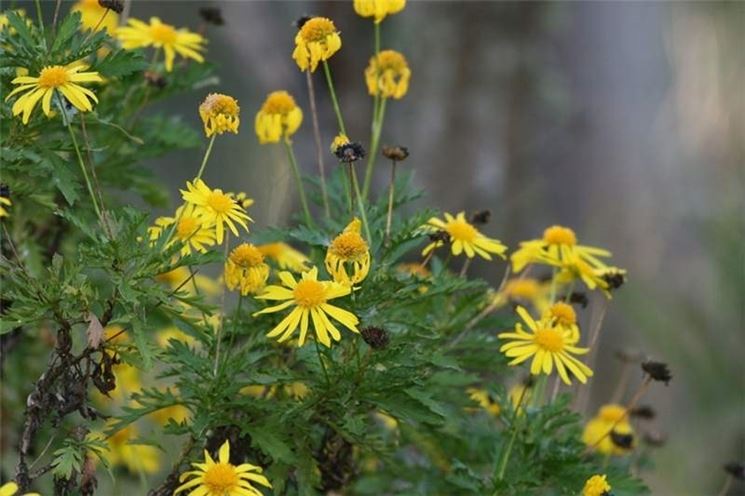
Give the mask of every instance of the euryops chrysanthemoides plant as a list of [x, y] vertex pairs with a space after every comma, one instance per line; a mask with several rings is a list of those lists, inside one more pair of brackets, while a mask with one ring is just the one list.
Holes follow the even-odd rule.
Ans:
[[[505, 494], [627, 495], [647, 493], [642, 479], [654, 449], [664, 442], [644, 393], [664, 394], [670, 375], [667, 365], [625, 352], [614, 365], [620, 380], [597, 412], [586, 408], [605, 311], [626, 278], [626, 271], [612, 265], [611, 251], [593, 246], [569, 227], [553, 225], [515, 247], [502, 243], [486, 212], [415, 210], [409, 205], [423, 194], [409, 184], [418, 163], [416, 151], [406, 149], [407, 136], [383, 136], [386, 107], [404, 105], [413, 76], [405, 55], [381, 40], [380, 25], [404, 14], [405, 0], [354, 0], [358, 24], [344, 29], [370, 30], [374, 49], [363, 75], [351, 81], [333, 77], [333, 58], [342, 49], [364, 54], [365, 48], [344, 46], [341, 27], [327, 17], [306, 17], [276, 37], [295, 45], [285, 62], [297, 68], [309, 94], [293, 95], [281, 88], [267, 88], [265, 101], [240, 102], [220, 90], [206, 40], [224, 21], [219, 9], [205, 8], [195, 28], [174, 26], [156, 17], [138, 20], [136, 3], [127, 13], [119, 0], [80, 0], [68, 13], [66, 4], [36, 2], [37, 11], [5, 10], [0, 33], [2, 52], [1, 283], [3, 482], [0, 494], [133, 494], [210, 496], [280, 494]], [[254, 229], [251, 196], [265, 184], [244, 192], [205, 178], [212, 151], [229, 139], [277, 149], [293, 176], [298, 213], [284, 227]], [[199, 153], [178, 196], [169, 199], [144, 163], [184, 147]], [[335, 85], [355, 86], [370, 96], [370, 136], [349, 136]], [[178, 95], [193, 102], [185, 119], [149, 111], [151, 106]], [[334, 109], [336, 136], [321, 135], [317, 105], [322, 91]], [[498, 281], [470, 277], [469, 264], [476, 258], [487, 260], [505, 273]], [[298, 157], [293, 144], [300, 139], [315, 145], [315, 155]], [[375, 192], [372, 177], [387, 177], [388, 187]], [[53, 22], [43, 23], [46, 8], [54, 8]], [[170, 208], [166, 216], [153, 215], [155, 208]], [[729, 469], [728, 481], [743, 474]]]

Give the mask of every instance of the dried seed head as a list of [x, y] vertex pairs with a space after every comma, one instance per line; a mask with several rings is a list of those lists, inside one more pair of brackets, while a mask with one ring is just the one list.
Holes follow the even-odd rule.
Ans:
[[144, 79], [145, 79], [149, 86], [155, 87], [159, 89], [163, 89], [167, 84], [165, 77], [159, 73], [155, 71], [145, 71], [143, 75]]
[[631, 409], [629, 413], [632, 417], [637, 417], [642, 419], [651, 420], [656, 417], [656, 411], [649, 405], [644, 405]]
[[491, 211], [487, 209], [481, 210], [472, 214], [471, 221], [472, 224], [478, 224], [483, 225], [488, 223], [490, 219], [491, 215]]
[[664, 434], [656, 431], [650, 431], [644, 433], [643, 439], [644, 443], [651, 447], [655, 447], [658, 448], [663, 446], [666, 444], [667, 438]]
[[739, 480], [745, 480], [745, 464], [741, 462], [730, 462], [724, 465], [724, 470], [729, 474], [735, 478]]
[[394, 161], [399, 162], [403, 161], [409, 156], [409, 152], [407, 147], [397, 145], [393, 146], [385, 145], [382, 148], [382, 154], [387, 158]]
[[620, 448], [628, 450], [633, 448], [634, 438], [633, 434], [629, 433], [620, 433], [614, 430], [610, 434], [610, 438], [614, 445]]
[[652, 380], [663, 382], [667, 385], [672, 378], [672, 376], [669, 370], [668, 365], [662, 362], [648, 361], [642, 362], [642, 370], [650, 376]]
[[121, 14], [124, 8], [124, 4], [122, 0], [98, 0], [99, 5], [104, 8], [111, 10], [117, 13], [117, 14]]
[[295, 21], [294, 21], [293, 25], [299, 30], [310, 20], [316, 16], [307, 15], [303, 15]]
[[225, 22], [220, 8], [216, 7], [205, 7], [199, 9], [199, 14], [202, 19], [206, 22], [213, 25], [217, 26], [221, 26], [225, 24]]
[[390, 335], [385, 329], [378, 327], [367, 327], [360, 331], [364, 341], [372, 348], [376, 350], [384, 349], [390, 343]]
[[365, 157], [365, 151], [361, 144], [357, 142], [351, 141], [336, 147], [334, 153], [341, 162], [352, 163], [360, 160]]

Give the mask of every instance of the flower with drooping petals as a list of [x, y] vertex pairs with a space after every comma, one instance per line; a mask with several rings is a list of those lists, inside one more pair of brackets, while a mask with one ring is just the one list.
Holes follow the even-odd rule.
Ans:
[[283, 242], [275, 242], [257, 246], [258, 250], [267, 258], [276, 263], [279, 269], [300, 273], [309, 270], [309, 260], [307, 256]]
[[264, 261], [264, 257], [257, 247], [248, 243], [243, 243], [233, 249], [225, 263], [224, 274], [226, 286], [231, 290], [240, 290], [241, 295], [245, 296], [249, 294], [258, 294], [263, 291], [270, 272], [269, 266]]
[[362, 17], [373, 17], [375, 23], [380, 23], [388, 15], [396, 14], [405, 8], [406, 0], [354, 0], [353, 6], [356, 13]]
[[295, 42], [296, 46], [292, 55], [298, 66], [303, 71], [309, 70], [313, 72], [316, 70], [318, 63], [327, 60], [340, 49], [342, 44], [340, 35], [334, 24], [330, 19], [323, 17], [313, 17], [304, 23], [298, 32], [295, 38]]
[[199, 107], [199, 113], [204, 125], [204, 131], [207, 137], [211, 137], [216, 134], [222, 134], [226, 132], [237, 134], [240, 123], [240, 108], [236, 99], [227, 95], [216, 93], [210, 93]]
[[407, 93], [411, 74], [411, 71], [405, 58], [401, 53], [393, 50], [383, 50], [371, 58], [368, 66], [365, 71], [365, 77], [369, 94], [373, 96], [379, 95], [385, 98], [401, 99]]
[[325, 262], [327, 271], [337, 283], [352, 285], [360, 282], [365, 279], [369, 271], [371, 259], [368, 244], [361, 235], [361, 221], [355, 217], [346, 227], [343, 232], [333, 239], [327, 251]]
[[255, 130], [260, 143], [262, 144], [279, 142], [282, 139], [288, 140], [297, 130], [302, 123], [303, 115], [301, 108], [297, 105], [293, 97], [286, 91], [281, 90], [272, 92], [268, 95], [259, 111], [256, 115], [255, 122]]
[[185, 201], [195, 207], [195, 212], [213, 225], [215, 230], [215, 237], [217, 244], [222, 244], [224, 237], [224, 224], [228, 227], [234, 235], [238, 236], [237, 224], [248, 230], [247, 222], [253, 221], [238, 203], [220, 189], [210, 189], [203, 180], [198, 179], [193, 183], [187, 181], [187, 191], [181, 190], [182, 196]]

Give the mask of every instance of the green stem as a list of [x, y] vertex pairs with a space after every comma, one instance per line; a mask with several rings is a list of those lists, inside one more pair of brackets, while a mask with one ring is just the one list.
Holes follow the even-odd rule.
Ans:
[[73, 130], [70, 123], [65, 114], [65, 109], [64, 104], [58, 93], [55, 92], [61, 112], [63, 116], [63, 123], [67, 128], [72, 140], [78, 161], [86, 183], [87, 188], [93, 204], [96, 214], [103, 224], [103, 217], [100, 209], [86, 168]]
[[322, 147], [320, 129], [316, 104], [314, 87], [312, 75], [309, 69], [306, 73], [306, 80], [308, 88], [311, 113], [317, 156], [320, 178], [321, 192], [325, 216], [330, 219], [330, 209], [326, 184], [325, 173], [325, 167], [323, 157], [324, 153]]
[[369, 226], [366, 215], [365, 209], [359, 187], [354, 166], [350, 166], [351, 170], [352, 182], [354, 188], [358, 206], [359, 211], [362, 218], [363, 228], [364, 228], [368, 243], [371, 247], [372, 243], [372, 237], [370, 231]]
[[35, 0], [35, 5], [37, 14], [37, 18], [42, 36], [46, 46], [46, 38], [44, 34], [45, 27], [44, 26], [41, 6], [40, 1], [41, 0]]
[[339, 129], [342, 134], [347, 135], [346, 129], [344, 123], [341, 112], [337, 97], [335, 91], [332, 78], [330, 69], [327, 61], [323, 61], [324, 71], [326, 77], [327, 83], [332, 101], [333, 107], [337, 118]]
[[315, 347], [319, 361], [320, 364], [324, 374], [327, 385], [328, 386], [332, 385], [331, 384], [331, 383], [325, 363], [324, 363], [322, 355], [317, 339], [314, 338], [314, 341]]
[[[225, 325], [225, 303], [227, 290], [227, 286], [223, 286], [222, 300], [221, 304], [222, 312], [222, 317], [216, 333], [216, 343], [215, 360], [213, 370], [213, 374], [216, 378], [218, 375], [222, 336]], [[226, 261], [229, 255], [230, 237], [230, 233], [228, 232], [225, 237], [224, 258]]]
[[385, 241], [384, 242], [387, 247], [390, 242], [390, 233], [392, 222], [392, 214], [395, 192], [395, 182], [396, 162], [394, 159], [391, 166], [391, 175], [389, 187], [389, 193], [387, 214], [386, 221]]
[[382, 129], [386, 106], [387, 98], [383, 97], [380, 102], [377, 118], [375, 120], [373, 127], [373, 132], [370, 151], [368, 155], [368, 160], [365, 175], [365, 179], [363, 189], [363, 198], [366, 199], [370, 189], [374, 167], [376, 161], [378, 148]]
[[310, 226], [314, 225], [307, 202], [300, 172], [295, 156], [291, 143], [285, 139], [284, 144], [293, 173], [295, 177], [300, 198], [306, 222]]
[[[521, 417], [520, 414], [520, 409], [528, 389], [526, 386], [522, 391], [519, 399], [514, 411], [515, 419], [512, 425], [512, 434], [506, 449], [500, 457], [500, 461], [497, 467], [495, 478], [497, 481], [501, 481], [504, 477], [506, 470], [517, 435], [519, 431], [519, 426], [518, 424], [522, 417], [528, 415], [525, 411]], [[494, 495], [498, 494], [495, 490]]]
[[204, 156], [197, 175], [195, 179], [195, 182], [201, 178], [204, 171], [207, 163], [212, 151], [213, 145], [217, 135], [214, 133], [210, 140]]

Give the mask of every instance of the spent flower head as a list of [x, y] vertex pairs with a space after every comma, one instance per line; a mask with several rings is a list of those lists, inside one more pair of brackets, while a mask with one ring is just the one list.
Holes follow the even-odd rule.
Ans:
[[281, 138], [287, 140], [295, 133], [302, 123], [303, 115], [301, 108], [297, 105], [293, 97], [287, 91], [282, 90], [272, 92], [267, 96], [262, 106], [256, 115], [255, 122], [255, 129], [258, 139], [261, 144], [279, 142]]
[[389, 98], [400, 99], [407, 93], [411, 75], [411, 71], [405, 58], [401, 53], [394, 50], [383, 50], [371, 58], [365, 72], [365, 78], [369, 94], [373, 96], [380, 96], [384, 98]]

